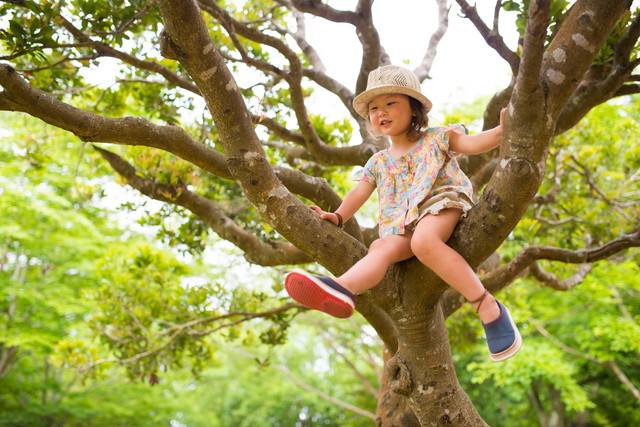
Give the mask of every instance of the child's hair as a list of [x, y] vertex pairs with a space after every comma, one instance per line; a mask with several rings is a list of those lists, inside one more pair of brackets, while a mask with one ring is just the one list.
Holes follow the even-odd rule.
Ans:
[[414, 115], [411, 121], [410, 128], [407, 134], [407, 138], [412, 142], [415, 142], [419, 140], [425, 135], [429, 120], [428, 115], [429, 112], [422, 103], [414, 98], [409, 96], [409, 99], [411, 110]]
[[[425, 136], [428, 125], [429, 119], [428, 115], [429, 111], [425, 107], [423, 103], [412, 97], [407, 95], [409, 100], [411, 110], [413, 115], [407, 135], [408, 140], [412, 142], [416, 142]], [[381, 135], [374, 130], [370, 120], [367, 120], [367, 129], [370, 135], [377, 137]]]

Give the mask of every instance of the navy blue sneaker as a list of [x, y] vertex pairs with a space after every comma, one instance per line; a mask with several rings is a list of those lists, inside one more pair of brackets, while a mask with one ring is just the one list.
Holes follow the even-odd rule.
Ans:
[[355, 307], [356, 296], [346, 289], [330, 278], [322, 276], [314, 276], [301, 269], [293, 269], [285, 278], [285, 288], [292, 299], [307, 307], [324, 312], [332, 316], [339, 318], [347, 318], [352, 315]]
[[500, 310], [500, 314], [498, 318], [486, 324], [482, 323], [484, 328], [491, 359], [494, 361], [503, 361], [515, 355], [520, 350], [522, 343], [521, 336], [511, 316], [509, 311], [503, 304], [496, 300]]

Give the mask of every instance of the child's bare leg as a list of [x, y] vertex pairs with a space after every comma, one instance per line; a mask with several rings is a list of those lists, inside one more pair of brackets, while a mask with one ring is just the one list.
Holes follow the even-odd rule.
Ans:
[[[411, 239], [411, 248], [416, 257], [433, 271], [448, 284], [462, 294], [467, 300], [472, 301], [481, 297], [486, 290], [472, 269], [463, 257], [445, 243], [451, 235], [462, 214], [462, 209], [444, 209], [437, 215], [427, 215], [418, 223]], [[492, 295], [488, 295], [482, 303], [478, 302], [473, 306], [477, 309], [480, 304], [479, 315], [485, 324], [499, 317], [500, 311]]]
[[375, 286], [381, 281], [390, 265], [392, 264], [412, 257], [410, 235], [389, 235], [377, 240], [372, 243], [366, 256], [353, 265], [348, 271], [336, 279], [339, 284], [346, 288], [354, 294], [358, 294]]

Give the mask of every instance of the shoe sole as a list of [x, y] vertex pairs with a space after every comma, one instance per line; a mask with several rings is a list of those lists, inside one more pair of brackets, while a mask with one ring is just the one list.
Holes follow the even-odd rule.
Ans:
[[515, 332], [516, 337], [514, 343], [508, 348], [499, 353], [494, 354], [490, 352], [490, 358], [496, 362], [503, 361], [517, 354], [520, 349], [522, 345], [522, 339], [518, 329], [515, 324], [511, 315], [507, 307], [503, 305], [503, 306], [507, 312], [507, 315], [512, 326]]
[[298, 269], [294, 269], [285, 276], [285, 288], [292, 299], [305, 306], [313, 309], [321, 311], [337, 318], [347, 318], [352, 315], [355, 307], [353, 301], [347, 296], [328, 286], [305, 271]]

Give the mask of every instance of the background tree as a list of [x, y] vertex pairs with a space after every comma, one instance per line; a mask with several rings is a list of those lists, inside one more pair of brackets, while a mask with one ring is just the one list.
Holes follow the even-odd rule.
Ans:
[[[96, 152], [86, 157], [79, 146], [70, 157], [66, 133], [46, 126], [32, 118], [22, 116], [10, 122], [3, 121], [3, 137], [0, 143], [0, 233], [1, 239], [0, 278], [0, 426], [30, 425], [60, 425], [92, 422], [99, 425], [157, 425], [159, 421], [169, 422], [178, 409], [163, 402], [164, 397], [157, 391], [148, 392], [127, 407], [117, 402], [124, 397], [141, 394], [142, 386], [123, 383], [110, 384], [102, 377], [87, 384], [82, 377], [59, 362], [64, 357], [66, 364], [87, 364], [87, 359], [66, 357], [65, 348], [75, 349], [81, 343], [90, 343], [85, 318], [94, 309], [89, 299], [83, 298], [83, 293], [98, 286], [100, 280], [96, 273], [96, 261], [108, 251], [123, 244], [134, 245], [130, 231], [123, 233], [115, 224], [108, 212], [95, 206], [92, 200], [105, 180], [98, 177], [110, 172]], [[84, 346], [91, 348], [93, 356], [101, 351], [97, 346]], [[112, 378], [123, 377], [117, 371]], [[133, 422], [141, 413], [145, 416]]]
[[[386, 141], [372, 139], [350, 105], [353, 94], [364, 89], [368, 72], [389, 60], [373, 21], [371, 1], [360, 0], [353, 10], [340, 10], [319, 1], [249, 2], [240, 7], [218, 1], [133, 1], [109, 7], [95, 0], [61, 4], [13, 0], [1, 8], [9, 26], [1, 33], [12, 65], [0, 65], [0, 109], [27, 113], [87, 141], [122, 145], [121, 149], [94, 147], [129, 186], [172, 207], [162, 213], [181, 220], [180, 233], [167, 229], [164, 236], [187, 252], [203, 250], [207, 228], [242, 249], [249, 261], [266, 267], [315, 262], [338, 275], [363, 256], [375, 232], [350, 221], [344, 232], [317, 218], [298, 197], [330, 210], [341, 202], [331, 186], [341, 187], [343, 168], [363, 164], [370, 155], [386, 146]], [[614, 227], [582, 227], [582, 221], [572, 221], [562, 247], [522, 245], [482, 279], [493, 293], [505, 288], [526, 271], [558, 288], [567, 287], [558, 275], [544, 270], [537, 260], [586, 265], [619, 254], [640, 242], [633, 203], [613, 199], [599, 188], [592, 172], [578, 157], [551, 170], [549, 191], [535, 196], [545, 179], [552, 138], [576, 125], [591, 108], [614, 97], [637, 93], [634, 71], [640, 19], [628, 1], [599, 2], [594, 0], [497, 2], [491, 28], [466, 1], [458, 0], [458, 7], [512, 70], [513, 79], [485, 105], [483, 128], [496, 125], [500, 108], [508, 107], [501, 151], [462, 161], [481, 195], [478, 204], [460, 224], [449, 243], [476, 267], [503, 245], [530, 205], [542, 216], [558, 223], [568, 216], [563, 177], [575, 169], [594, 199], [621, 214]], [[382, 284], [360, 297], [357, 309], [378, 333], [389, 352], [377, 416], [382, 425], [436, 422], [479, 425], [484, 423], [456, 379], [444, 321], [463, 302], [434, 275], [414, 260], [391, 267]], [[265, 319], [260, 339], [276, 344], [284, 339], [283, 329], [301, 307], [254, 294], [251, 300], [221, 300], [220, 308], [163, 314], [169, 318], [128, 328], [129, 336], [106, 337], [133, 373], [154, 374], [158, 363], [179, 363], [179, 358], [167, 358], [167, 351], [183, 348], [205, 353], [199, 337], [257, 318]], [[304, 37], [306, 15], [354, 26], [362, 48], [362, 60], [353, 91], [327, 74], [318, 54]], [[363, 142], [351, 146], [343, 135], [351, 129], [345, 122], [329, 123], [308, 111], [309, 81], [336, 95], [357, 125]], [[90, 68], [102, 57], [116, 58], [122, 66], [121, 77], [109, 91], [84, 88], [82, 68]], [[447, 3], [439, 0], [440, 20], [416, 74], [423, 80], [428, 76], [438, 43], [447, 25]], [[514, 10], [521, 36], [517, 50], [510, 50], [497, 29], [503, 9]], [[620, 183], [636, 179], [637, 166], [611, 178]], [[194, 120], [184, 115], [204, 102], [206, 109]], [[571, 277], [573, 285], [583, 279], [589, 269], [583, 266]], [[152, 332], [164, 341], [134, 339]], [[153, 258], [142, 257], [143, 266], [153, 267]]]

